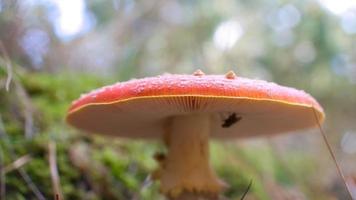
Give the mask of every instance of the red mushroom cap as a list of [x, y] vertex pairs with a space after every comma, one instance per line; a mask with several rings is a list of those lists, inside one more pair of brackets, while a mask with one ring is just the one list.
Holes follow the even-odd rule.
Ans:
[[[224, 76], [199, 74], [191, 75], [178, 75], [168, 74], [160, 76], [127, 81], [104, 87], [84, 95], [72, 103], [67, 116], [68, 123], [80, 129], [90, 132], [118, 136], [136, 138], [145, 138], [160, 137], [164, 132], [164, 124], [170, 117], [198, 113], [206, 113], [211, 115], [211, 129], [212, 137], [222, 138], [243, 137], [262, 135], [269, 135], [283, 132], [312, 127], [324, 121], [324, 113], [322, 108], [315, 99], [303, 91], [260, 80], [253, 80], [236, 76], [231, 72]], [[233, 113], [238, 117], [237, 123], [222, 127], [224, 120]]]

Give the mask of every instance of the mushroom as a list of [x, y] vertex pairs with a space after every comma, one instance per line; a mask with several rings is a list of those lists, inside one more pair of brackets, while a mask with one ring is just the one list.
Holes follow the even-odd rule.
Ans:
[[153, 178], [160, 180], [160, 191], [169, 199], [184, 199], [189, 196], [193, 199], [217, 199], [228, 185], [219, 179], [209, 163], [209, 138], [231, 139], [258, 136], [269, 136], [280, 133], [313, 127], [324, 120], [324, 113], [322, 108], [315, 99], [303, 91], [260, 80], [253, 80], [236, 76], [232, 71], [224, 75], [206, 75], [199, 70], [192, 75], [165, 74], [160, 76], [140, 79], [136, 79], [107, 86], [84, 95], [72, 103], [67, 116], [67, 123], [87, 132], [130, 138], [159, 138], [163, 140], [168, 149], [167, 155], [156, 154], [155, 158], [159, 163], [159, 169], [153, 173]]

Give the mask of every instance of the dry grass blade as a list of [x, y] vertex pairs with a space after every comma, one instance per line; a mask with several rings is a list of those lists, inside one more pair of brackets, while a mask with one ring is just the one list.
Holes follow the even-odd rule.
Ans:
[[55, 195], [54, 198], [57, 199], [63, 199], [63, 195], [61, 191], [59, 174], [58, 173], [57, 163], [56, 154], [56, 143], [52, 141], [48, 143], [49, 159], [50, 171], [51, 177], [53, 190]]
[[14, 82], [15, 86], [16, 94], [19, 100], [23, 107], [24, 116], [25, 120], [25, 137], [28, 138], [32, 138], [34, 135], [35, 131], [33, 117], [33, 110], [34, 110], [29, 97], [26, 91], [23, 87], [19, 82], [15, 80]]
[[341, 178], [342, 179], [348, 194], [351, 200], [353, 199], [353, 198], [346, 182], [346, 180], [340, 167], [338, 163], [334, 153], [331, 146], [328, 141], [328, 139], [324, 131], [323, 130], [318, 118], [314, 107], [312, 107], [313, 113], [319, 129], [324, 141], [331, 156], [336, 167], [338, 173]]
[[251, 179], [249, 184], [247, 188], [243, 194], [240, 200], [246, 199], [245, 198], [251, 188], [253, 181], [252, 179]]
[[43, 194], [42, 194], [38, 188], [34, 183], [30, 177], [26, 172], [24, 169], [20, 168], [18, 170], [20, 174], [25, 181], [28, 186], [30, 189], [35, 195], [38, 200], [44, 200], [46, 199]]
[[8, 75], [6, 80], [6, 84], [5, 87], [6, 91], [9, 91], [10, 86], [11, 82], [13, 76], [12, 67], [9, 57], [5, 48], [1, 40], [0, 43], [0, 52], [2, 52], [4, 56], [4, 60], [7, 70], [7, 75]]
[[19, 158], [9, 165], [5, 167], [4, 167], [3, 171], [5, 174], [17, 169], [21, 167], [27, 163], [32, 159], [31, 156], [27, 155], [25, 155]]

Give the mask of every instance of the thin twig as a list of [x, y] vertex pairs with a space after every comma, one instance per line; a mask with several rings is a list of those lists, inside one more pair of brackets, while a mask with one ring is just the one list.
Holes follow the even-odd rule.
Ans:
[[6, 84], [5, 87], [6, 91], [9, 91], [10, 86], [11, 82], [13, 76], [12, 65], [10, 61], [9, 57], [5, 48], [2, 41], [0, 39], [0, 50], [3, 54], [4, 56], [4, 60], [7, 70], [7, 75], [8, 75], [6, 80]]
[[6, 196], [5, 178], [4, 166], [3, 161], [4, 156], [3, 151], [1, 145], [0, 146], [0, 200], [5, 200]]
[[4, 174], [5, 172], [5, 174], [10, 172], [14, 170], [16, 170], [21, 167], [27, 163], [32, 159], [30, 155], [25, 155], [23, 156], [22, 156], [9, 165], [4, 167], [3, 172]]
[[[36, 185], [35, 185], [30, 177], [23, 168], [19, 168], [17, 169], [21, 176], [22, 177], [29, 188], [31, 190], [38, 200], [44, 200], [46, 199], [42, 193], [40, 191]], [[4, 125], [0, 114], [0, 137], [4, 142], [9, 150], [9, 154], [12, 160], [15, 160], [17, 156], [12, 146], [11, 145], [10, 140], [4, 128]]]
[[337, 169], [337, 171], [339, 175], [343, 181], [344, 184], [348, 194], [351, 200], [353, 199], [353, 198], [346, 182], [346, 180], [340, 167], [333, 151], [331, 146], [328, 141], [328, 139], [320, 123], [318, 118], [314, 107], [312, 107], [313, 113], [321, 134], [329, 152], [329, 153], [331, 156]]
[[49, 157], [49, 161], [51, 177], [53, 190], [55, 195], [54, 194], [54, 199], [58, 199], [63, 200], [63, 195], [61, 191], [60, 180], [58, 172], [56, 157], [56, 143], [52, 141], [50, 141], [48, 145]]
[[253, 180], [251, 179], [249, 184], [247, 188], [242, 196], [240, 200], [243, 200], [245, 198], [251, 187], [252, 186]]

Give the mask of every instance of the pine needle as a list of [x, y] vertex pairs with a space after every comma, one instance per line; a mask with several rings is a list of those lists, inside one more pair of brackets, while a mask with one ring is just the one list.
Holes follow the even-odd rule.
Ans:
[[314, 107], [312, 107], [313, 113], [319, 129], [325, 143], [335, 165], [338, 173], [342, 180], [344, 184], [348, 194], [351, 200], [353, 199], [353, 198], [346, 182], [346, 180], [344, 176], [340, 166], [339, 165], [335, 155], [330, 144], [329, 145], [328, 139], [320, 123], [318, 118]]

